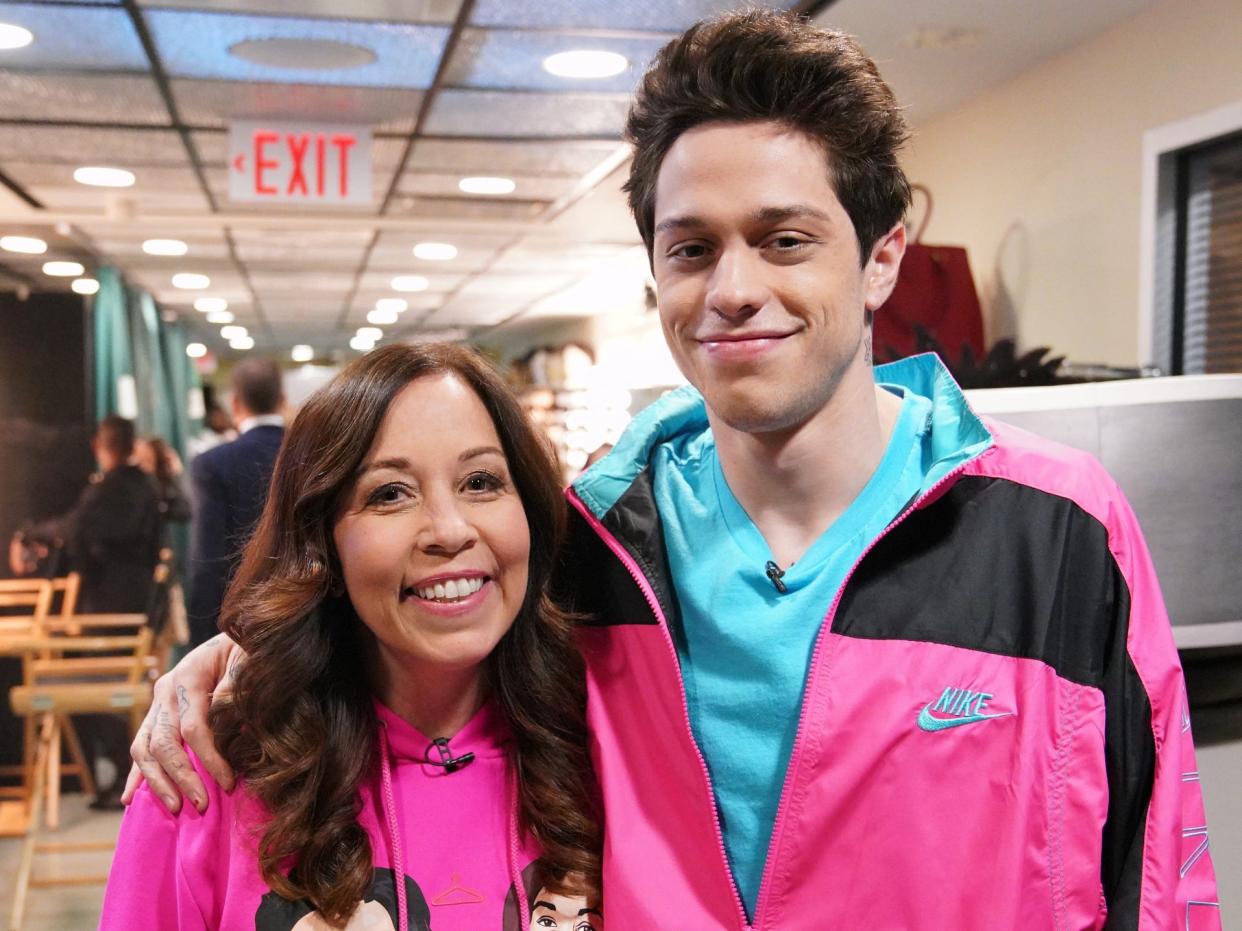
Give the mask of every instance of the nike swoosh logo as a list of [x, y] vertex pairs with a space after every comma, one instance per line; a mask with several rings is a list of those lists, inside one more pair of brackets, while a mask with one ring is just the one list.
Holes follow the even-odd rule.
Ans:
[[1012, 712], [989, 714], [975, 714], [958, 718], [942, 719], [933, 717], [930, 712], [931, 702], [920, 711], [917, 721], [919, 727], [924, 731], [933, 732], [978, 722], [1012, 715]]

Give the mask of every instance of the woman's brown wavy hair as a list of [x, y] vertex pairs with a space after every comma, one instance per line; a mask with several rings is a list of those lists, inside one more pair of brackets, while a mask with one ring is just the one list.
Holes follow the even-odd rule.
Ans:
[[246, 780], [246, 788], [270, 813], [257, 842], [264, 882], [286, 899], [308, 899], [328, 920], [342, 925], [372, 882], [372, 857], [367, 835], [357, 821], [359, 786], [377, 764], [377, 727], [366, 669], [371, 636], [350, 604], [332, 537], [335, 518], [395, 396], [413, 379], [450, 372], [477, 392], [495, 424], [530, 527], [531, 547], [527, 595], [513, 625], [486, 660], [486, 688], [511, 726], [521, 822], [543, 846], [541, 873], [567, 893], [598, 885], [600, 836], [594, 812], [594, 785], [586, 747], [584, 668], [573, 641], [571, 618], [546, 595], [564, 528], [565, 506], [551, 453], [497, 373], [472, 351], [446, 343], [382, 347], [354, 361], [304, 405], [289, 429], [275, 467], [266, 507], [228, 592], [221, 615], [221, 626], [247, 651], [237, 670], [231, 700], [214, 703], [210, 722], [223, 755]]

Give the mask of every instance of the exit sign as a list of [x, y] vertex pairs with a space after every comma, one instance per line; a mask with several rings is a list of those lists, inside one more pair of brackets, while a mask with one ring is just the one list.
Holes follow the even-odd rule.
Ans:
[[229, 199], [238, 202], [267, 202], [369, 206], [371, 202], [371, 135], [369, 127], [347, 124], [305, 124], [245, 121], [231, 123], [229, 139]]

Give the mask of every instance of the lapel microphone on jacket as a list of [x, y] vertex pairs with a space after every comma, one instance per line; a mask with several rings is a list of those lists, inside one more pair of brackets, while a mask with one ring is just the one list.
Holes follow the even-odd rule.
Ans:
[[[475, 760], [474, 752], [467, 752], [458, 757], [454, 755], [446, 738], [435, 738], [425, 751], [424, 760], [427, 764], [440, 767], [450, 774], [464, 768]], [[439, 759], [432, 759], [433, 748]]]

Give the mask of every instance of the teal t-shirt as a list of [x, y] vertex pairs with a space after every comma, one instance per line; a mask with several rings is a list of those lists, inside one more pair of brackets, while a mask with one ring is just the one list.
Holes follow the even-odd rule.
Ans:
[[748, 914], [754, 915], [767, 852], [798, 723], [810, 657], [822, 623], [846, 575], [868, 545], [917, 495], [934, 473], [943, 474], [944, 463], [934, 463], [930, 439], [933, 402], [899, 387], [885, 386], [903, 398], [901, 411], [882, 461], [852, 504], [792, 566], [784, 567], [785, 593], [779, 593], [764, 568], [772, 556], [767, 544], [725, 482], [710, 429], [678, 436], [654, 449], [653, 481], [682, 622], [675, 632], [692, 727], [710, 770], [730, 864]]

